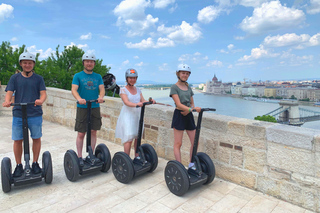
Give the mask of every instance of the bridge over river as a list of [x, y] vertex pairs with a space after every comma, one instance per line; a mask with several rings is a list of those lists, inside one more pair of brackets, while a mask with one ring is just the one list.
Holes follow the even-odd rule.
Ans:
[[315, 120], [320, 120], [320, 111], [316, 111], [300, 107], [298, 101], [292, 100], [284, 100], [279, 102], [280, 107], [264, 115], [270, 115], [276, 118], [278, 122], [279, 123], [297, 126], [300, 126], [306, 122], [317, 121]]

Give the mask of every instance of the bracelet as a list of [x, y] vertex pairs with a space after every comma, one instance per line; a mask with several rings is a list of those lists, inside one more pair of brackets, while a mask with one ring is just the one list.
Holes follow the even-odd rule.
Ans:
[[193, 109], [189, 108], [189, 112], [191, 112], [191, 110]]

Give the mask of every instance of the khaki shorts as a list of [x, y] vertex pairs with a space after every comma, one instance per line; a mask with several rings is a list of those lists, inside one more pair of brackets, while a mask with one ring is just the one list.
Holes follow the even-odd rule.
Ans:
[[[82, 132], [87, 132], [87, 108], [81, 108], [77, 107], [76, 121], [75, 126], [75, 131]], [[92, 108], [91, 111], [91, 130], [100, 130], [102, 125], [101, 119], [100, 108], [101, 107], [96, 107], [98, 108]]]

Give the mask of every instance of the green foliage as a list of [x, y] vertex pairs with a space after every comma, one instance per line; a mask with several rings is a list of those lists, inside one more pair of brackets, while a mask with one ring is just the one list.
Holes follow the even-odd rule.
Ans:
[[[59, 45], [58, 45], [54, 54], [51, 54], [47, 59], [40, 61], [38, 60], [39, 54], [36, 55], [36, 63], [34, 68], [35, 72], [43, 77], [47, 87], [54, 87], [64, 89], [71, 90], [72, 81], [74, 74], [83, 70], [82, 57], [84, 51], [76, 46], [68, 47], [65, 46], [63, 51], [59, 53]], [[16, 69], [20, 69], [19, 60], [19, 55], [25, 51], [25, 45], [16, 49], [14, 49], [11, 47], [9, 42], [2, 42], [0, 49], [0, 72], [2, 84], [5, 85], [7, 84], [11, 76], [15, 73]], [[102, 65], [102, 59], [97, 59], [96, 64], [93, 71], [103, 76], [108, 73], [111, 68], [105, 66], [107, 65]]]
[[[106, 92], [105, 96], [108, 96], [113, 97], [113, 91], [109, 90], [106, 90]], [[115, 93], [114, 97], [120, 98], [119, 94], [117, 94]]]
[[293, 95], [289, 98], [292, 99], [298, 99]]
[[308, 98], [304, 98], [306, 99], [299, 99], [299, 101], [305, 101], [309, 102], [311, 100]]
[[276, 123], [277, 123], [277, 121], [273, 116], [269, 115], [265, 115], [261, 116], [258, 116], [253, 119], [256, 120], [271, 122]]
[[11, 75], [13, 75], [17, 69], [20, 69], [19, 60], [19, 55], [25, 51], [25, 44], [21, 47], [15, 49], [10, 46], [10, 42], [2, 42], [1, 46], [0, 47], [0, 68], [1, 84], [6, 85], [10, 79]]

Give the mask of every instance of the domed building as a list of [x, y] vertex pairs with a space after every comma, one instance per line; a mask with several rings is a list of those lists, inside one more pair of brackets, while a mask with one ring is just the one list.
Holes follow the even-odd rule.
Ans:
[[206, 91], [203, 92], [214, 94], [223, 94], [230, 93], [231, 89], [231, 83], [227, 83], [223, 84], [221, 80], [220, 82], [214, 73], [214, 78], [213, 76], [212, 81], [208, 81], [206, 84]]

